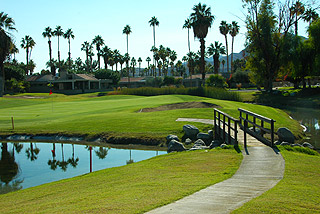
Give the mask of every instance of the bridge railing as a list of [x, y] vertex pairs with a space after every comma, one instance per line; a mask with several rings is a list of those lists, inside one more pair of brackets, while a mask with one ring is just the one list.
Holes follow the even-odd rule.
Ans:
[[[276, 121], [272, 119], [268, 118], [252, 112], [239, 108], [240, 115], [239, 119], [240, 119], [239, 125], [240, 127], [244, 132], [244, 145], [246, 148], [247, 141], [246, 137], [246, 133], [247, 133], [254, 137], [263, 143], [269, 146], [273, 147], [274, 145], [274, 124]], [[271, 140], [268, 139], [264, 137], [264, 133], [265, 135], [266, 133], [271, 135]], [[253, 127], [253, 130], [250, 130], [248, 126], [249, 126], [250, 123]], [[256, 132], [256, 128], [260, 128], [260, 133]], [[260, 124], [258, 124], [259, 122], [260, 120]]]
[[238, 145], [237, 133], [238, 133], [237, 127], [239, 122], [240, 121], [219, 110], [215, 108], [214, 109], [214, 125], [215, 135], [215, 139], [220, 140], [230, 145]]

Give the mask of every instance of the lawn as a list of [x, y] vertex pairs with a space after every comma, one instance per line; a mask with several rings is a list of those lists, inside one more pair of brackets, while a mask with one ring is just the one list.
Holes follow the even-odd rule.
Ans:
[[[276, 128], [284, 126], [288, 127], [298, 136], [302, 130], [297, 121], [290, 119], [288, 115], [282, 111], [278, 109], [262, 106], [231, 101], [227, 101], [201, 97], [185, 95], [168, 95], [145, 97], [141, 96], [123, 95], [106, 96], [98, 97], [97, 94], [92, 94], [68, 96], [55, 94], [50, 96], [42, 94], [36, 94], [32, 96], [45, 97], [42, 99], [21, 98], [22, 94], [17, 97], [8, 97], [0, 98], [0, 134], [24, 133], [25, 134], [37, 134], [54, 133], [99, 135], [103, 133], [126, 137], [141, 136], [164, 137], [169, 134], [176, 134], [181, 137], [183, 133], [181, 128], [186, 122], [176, 122], [175, 120], [180, 117], [185, 117], [209, 119], [213, 119], [213, 110], [209, 108], [183, 109], [164, 111], [137, 113], [141, 108], [149, 108], [173, 103], [190, 102], [207, 102], [215, 104], [221, 107], [221, 110], [235, 117], [239, 116], [237, 109], [242, 108], [246, 109], [276, 120]], [[196, 123], [195, 125], [204, 131], [213, 128], [207, 125]], [[11, 117], [15, 118], [14, 119], [15, 130], [12, 130]], [[29, 96], [33, 94], [25, 94], [25, 96]]]
[[204, 188], [229, 178], [235, 173], [241, 163], [242, 155], [233, 150], [228, 150], [216, 149], [214, 150], [174, 153], [158, 156], [148, 160], [120, 167], [107, 169], [76, 177], [6, 194], [0, 196], [1, 213], [141, 213], [171, 202]]
[[320, 160], [320, 156], [314, 156], [290, 151], [280, 150], [285, 160], [285, 172], [284, 177], [276, 186], [259, 197], [250, 201], [232, 213], [320, 213], [320, 170], [319, 166]]

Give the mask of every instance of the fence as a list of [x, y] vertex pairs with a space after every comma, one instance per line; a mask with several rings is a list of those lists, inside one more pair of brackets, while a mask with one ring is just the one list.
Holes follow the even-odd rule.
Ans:
[[[234, 145], [238, 145], [237, 133], [238, 133], [237, 129], [237, 125], [240, 121], [236, 119], [223, 112], [218, 110], [219, 109], [214, 108], [214, 120], [215, 134], [215, 138], [221, 140], [226, 143], [229, 144]], [[230, 132], [234, 131], [233, 132], [233, 133]]]
[[[274, 124], [275, 120], [268, 118], [243, 109], [239, 108], [240, 115], [239, 120], [240, 118], [239, 126], [244, 132], [244, 144], [245, 148], [247, 146], [247, 142], [246, 135], [247, 133], [254, 137], [263, 143], [269, 146], [273, 147], [274, 145]], [[271, 140], [265, 139], [263, 135], [267, 133], [271, 135]], [[251, 124], [253, 127], [253, 131], [248, 128], [248, 124]], [[266, 127], [265, 123], [270, 124], [270, 129]], [[256, 128], [260, 128], [260, 133], [256, 132]], [[257, 120], [260, 120], [260, 126], [258, 123], [257, 125]], [[249, 119], [249, 115], [251, 118], [253, 119]]]

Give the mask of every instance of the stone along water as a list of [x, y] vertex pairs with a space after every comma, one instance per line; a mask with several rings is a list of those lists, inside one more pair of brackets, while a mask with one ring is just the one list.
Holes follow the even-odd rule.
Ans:
[[1, 152], [0, 157], [0, 194], [36, 186], [42, 184], [89, 173], [91, 169], [95, 171], [108, 168], [120, 166], [147, 159], [159, 155], [167, 153], [163, 151], [138, 150], [120, 149], [101, 147], [89, 147], [91, 146], [57, 143], [0, 143]]

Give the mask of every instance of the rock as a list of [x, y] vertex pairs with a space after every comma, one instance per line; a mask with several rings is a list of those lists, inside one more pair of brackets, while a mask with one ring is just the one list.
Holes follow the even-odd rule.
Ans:
[[260, 129], [256, 127], [254, 128], [255, 127], [250, 127], [249, 130], [256, 133], [260, 135], [261, 133], [261, 129]]
[[174, 140], [179, 141], [179, 140], [178, 136], [170, 134], [170, 136], [169, 134], [166, 138], [167, 142], [167, 144], [172, 140]]
[[202, 146], [206, 146], [205, 142], [201, 139], [199, 139], [193, 144], [195, 145]]
[[209, 145], [211, 140], [212, 140], [212, 139], [209, 134], [203, 133], [201, 133], [201, 132], [197, 134], [197, 139], [200, 139], [204, 141], [205, 143]]
[[213, 130], [209, 130], [208, 133], [211, 139], [213, 139], [214, 135], [214, 134]]
[[187, 145], [190, 145], [192, 142], [193, 141], [189, 138], [188, 137], [185, 141], [186, 146]]
[[292, 133], [288, 128], [282, 127], [283, 128], [279, 128], [277, 131], [277, 134], [279, 138], [279, 141], [282, 142], [294, 143], [294, 139], [295, 139], [293, 134]]
[[171, 140], [168, 145], [168, 149], [167, 151], [168, 153], [172, 152], [177, 151], [177, 152], [184, 151], [186, 150], [183, 144], [175, 140]]
[[222, 144], [221, 143], [220, 148], [224, 149], [223, 148], [227, 147], [227, 144]]
[[219, 147], [221, 144], [222, 143], [218, 140], [213, 140], [209, 146], [211, 148]]
[[199, 133], [199, 129], [196, 127], [192, 125], [184, 125], [183, 128], [184, 131], [186, 136], [192, 138], [192, 139], [196, 138], [197, 134]]
[[297, 143], [295, 144], [290, 145], [293, 147], [302, 147], [302, 145]]
[[291, 145], [291, 144], [287, 142], [283, 142], [279, 145], [284, 146]]
[[311, 148], [309, 149], [314, 149], [314, 147], [310, 144], [311, 143], [305, 142], [301, 145], [304, 147]]
[[277, 141], [273, 144], [276, 145], [280, 145], [282, 143], [279, 141]]

